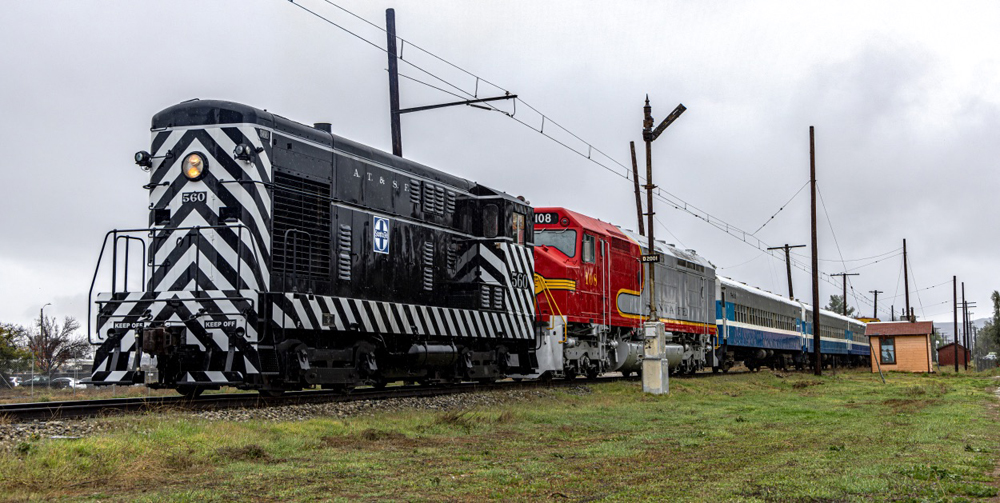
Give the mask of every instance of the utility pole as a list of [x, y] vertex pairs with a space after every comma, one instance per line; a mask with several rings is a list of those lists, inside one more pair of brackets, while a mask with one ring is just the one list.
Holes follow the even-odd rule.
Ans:
[[398, 61], [396, 47], [396, 33], [395, 26], [394, 9], [390, 8], [386, 10], [386, 22], [387, 44], [390, 103], [391, 135], [393, 154], [394, 156], [402, 157], [400, 113], [399, 105], [398, 72]]
[[478, 103], [501, 100], [516, 99], [517, 95], [507, 93], [503, 96], [487, 98], [467, 100], [404, 109], [400, 109], [398, 78], [398, 59], [397, 54], [394, 9], [390, 8], [386, 10], [386, 25], [389, 83], [390, 105], [390, 117], [393, 155], [402, 157], [401, 132], [400, 116], [402, 114], [459, 105], [467, 105], [490, 110], [486, 107], [475, 105]]
[[908, 273], [907, 252], [906, 239], [903, 239], [903, 256], [904, 278], [904, 286], [906, 310], [905, 312], [909, 321], [913, 321], [912, 317], [910, 317], [910, 303], [908, 283]]
[[873, 319], [877, 319], [878, 318], [877, 311], [877, 304], [878, 294], [880, 293], [884, 293], [883, 291], [875, 290], [869, 292], [874, 294], [874, 302]]
[[812, 263], [813, 331], [814, 375], [822, 376], [822, 363], [820, 329], [819, 282], [817, 236], [817, 217], [816, 177], [815, 154], [814, 127], [810, 126], [809, 130], [810, 138], [810, 173], [811, 195], [811, 233]]
[[805, 245], [790, 245], [786, 243], [786, 244], [780, 247], [773, 247], [767, 248], [768, 251], [780, 249], [784, 249], [785, 254], [789, 296], [790, 299], [794, 299], [791, 270], [790, 259], [790, 248], [799, 248], [807, 246]]
[[843, 316], [848, 316], [847, 312], [847, 308], [846, 293], [847, 292], [846, 281], [848, 276], [856, 276], [860, 273], [845, 273], [831, 274], [831, 276], [838, 276], [842, 277], [843, 285], [842, 310]]
[[630, 141], [630, 147], [633, 171], [634, 186], [638, 221], [638, 231], [640, 236], [645, 235], [644, 228], [642, 205], [641, 201], [639, 179], [638, 169], [634, 141]]
[[963, 355], [964, 367], [967, 372], [968, 369], [968, 339], [967, 341], [968, 333], [968, 307], [965, 296], [965, 292], [964, 281], [961, 284], [962, 297], [963, 331], [963, 344], [964, 342]]
[[[665, 129], [683, 113], [686, 109], [683, 104], [679, 104], [654, 130], [653, 125], [654, 121], [652, 116], [650, 102], [647, 94], [643, 110], [644, 115], [642, 136], [645, 142], [646, 154], [646, 176], [647, 202], [648, 254], [659, 258], [655, 251], [654, 228], [653, 220], [655, 213], [653, 209], [653, 189], [657, 186], [653, 184], [652, 174], [651, 145]], [[655, 302], [655, 268], [652, 262], [648, 262], [648, 283], [650, 310], [649, 320], [653, 322], [658, 321]]]
[[958, 320], [957, 307], [958, 303], [957, 298], [957, 276], [953, 276], [953, 317], [954, 323], [953, 327], [954, 331], [954, 368], [957, 374], [959, 369], [958, 366]]
[[37, 347], [47, 347], [47, 343], [44, 324], [44, 308], [52, 304], [51, 303], [47, 303], [40, 308], [40, 327], [39, 340], [36, 341], [33, 348], [29, 348], [32, 354], [31, 371], [31, 386], [30, 393], [33, 397], [34, 377], [34, 371], [37, 358]]

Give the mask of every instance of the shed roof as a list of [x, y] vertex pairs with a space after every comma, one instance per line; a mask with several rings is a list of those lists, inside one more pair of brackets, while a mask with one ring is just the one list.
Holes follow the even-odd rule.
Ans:
[[[944, 351], [947, 349], [949, 349], [953, 351], [954, 342], [953, 342], [941, 346], [937, 348], [939, 353]], [[964, 345], [960, 344], [957, 346], [962, 350], [967, 350]]]
[[933, 321], [908, 322], [905, 321], [901, 322], [880, 322], [867, 324], [866, 331], [867, 337], [887, 335], [891, 336], [920, 335], [930, 335], [933, 331]]

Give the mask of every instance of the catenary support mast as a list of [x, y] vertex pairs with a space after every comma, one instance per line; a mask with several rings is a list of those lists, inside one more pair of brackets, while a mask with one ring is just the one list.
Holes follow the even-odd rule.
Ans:
[[813, 289], [812, 293], [813, 313], [814, 373], [818, 376], [822, 375], [822, 365], [819, 302], [819, 279], [817, 237], [817, 219], [816, 176], [814, 132], [814, 127], [810, 126], [809, 130], [810, 136], [810, 167], [811, 203], [811, 236], [812, 258], [812, 273]]

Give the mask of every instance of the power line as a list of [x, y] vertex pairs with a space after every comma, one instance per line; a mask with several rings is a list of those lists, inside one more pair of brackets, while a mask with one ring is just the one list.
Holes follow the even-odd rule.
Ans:
[[[820, 258], [819, 261], [828, 262], [855, 262], [874, 259], [886, 256], [894, 253], [898, 254], [893, 256], [901, 255], [902, 246], [882, 253], [867, 257], [852, 259], [844, 259], [840, 260], [836, 259], [830, 259]], [[792, 253], [792, 254], [804, 259], [809, 258], [808, 256], [798, 253]]]
[[[518, 123], [535, 131], [554, 142], [623, 179], [630, 181], [631, 171], [626, 165], [599, 149], [520, 98], [515, 98], [513, 102], [514, 111], [508, 112], [500, 109], [489, 103], [482, 103], [491, 110], [501, 113]], [[405, 77], [412, 81], [459, 98], [468, 97], [477, 98], [479, 82], [484, 83], [504, 92], [508, 90], [461, 67], [401, 37], [396, 36], [401, 42], [399, 59], [413, 68], [461, 94], [456, 94], [447, 90], [412, 77]], [[777, 258], [773, 253], [767, 251], [768, 244], [743, 230], [687, 202], [670, 192], [657, 188], [654, 196], [662, 202], [699, 219], [743, 242]], [[402, 54], [406, 46], [412, 47], [425, 54], [467, 75], [476, 79], [476, 91], [470, 92], [452, 83], [408, 59], [403, 58]], [[288, 0], [296, 7], [368, 44], [383, 53], [388, 53], [386, 49], [326, 17], [302, 5], [294, 0]], [[545, 132], [546, 125], [557, 128], [585, 146], [587, 151], [573, 147], [565, 141]], [[541, 119], [538, 127], [516, 116], [518, 101]], [[322, 1], [385, 33], [384, 28], [329, 0]], [[836, 286], [828, 274], [820, 272], [821, 278], [832, 285]], [[797, 261], [792, 261], [795, 267], [808, 272], [808, 268]], [[604, 163], [595, 158], [595, 154], [608, 161]], [[838, 243], [838, 252], [841, 256], [841, 263], [845, 262]], [[609, 163], [621, 168], [620, 172]]]
[[784, 204], [759, 227], [752, 235], [755, 235], [761, 230], [769, 223], [797, 196], [809, 183], [809, 181], [806, 181], [785, 204]]

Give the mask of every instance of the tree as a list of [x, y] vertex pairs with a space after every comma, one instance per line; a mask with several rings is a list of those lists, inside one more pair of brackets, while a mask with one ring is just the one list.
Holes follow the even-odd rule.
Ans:
[[994, 291], [991, 296], [991, 299], [993, 303], [993, 315], [992, 322], [988, 322], [980, 332], [981, 337], [992, 341], [998, 345], [1000, 345], [1000, 292]]
[[87, 340], [75, 334], [80, 325], [73, 317], [67, 316], [61, 326], [57, 323], [55, 318], [44, 318], [36, 331], [33, 327], [26, 336], [27, 348], [33, 357], [37, 369], [41, 372], [47, 374], [57, 370], [69, 360], [88, 356], [91, 348]]
[[[843, 297], [839, 295], [831, 295], [830, 300], [828, 304], [824, 309], [831, 311], [838, 314], [843, 314]], [[847, 316], [852, 316], [856, 310], [853, 307], [847, 307]]]
[[17, 345], [27, 332], [22, 326], [6, 323], [0, 324], [0, 388], [5, 388], [4, 384], [6, 381], [6, 372], [19, 368], [26, 362], [31, 354], [27, 351]]

